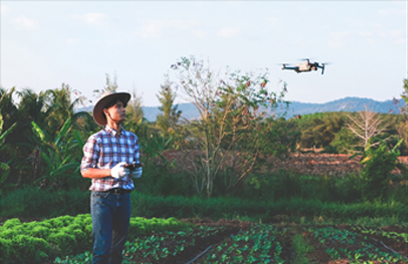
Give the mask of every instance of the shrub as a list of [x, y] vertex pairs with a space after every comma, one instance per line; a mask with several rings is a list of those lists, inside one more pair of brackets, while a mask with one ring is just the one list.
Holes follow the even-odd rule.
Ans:
[[[58, 255], [61, 256], [83, 252], [92, 248], [92, 222], [90, 214], [74, 216], [63, 216], [39, 222], [22, 223], [17, 219], [11, 219], [6, 221], [3, 226], [0, 226], [0, 263], [44, 263]], [[164, 219], [147, 219], [138, 217], [130, 219], [129, 239], [132, 239], [139, 235], [145, 235], [153, 231], [178, 230], [191, 226], [189, 223], [182, 223], [174, 218]]]
[[399, 153], [395, 148], [403, 141], [401, 141], [390, 151], [388, 147], [383, 141], [376, 150], [375, 149], [368, 147], [361, 162], [365, 165], [362, 170], [360, 176], [362, 180], [361, 189], [362, 195], [362, 199], [370, 201], [379, 200], [383, 200], [385, 194], [390, 180], [391, 173], [397, 166], [397, 164]]

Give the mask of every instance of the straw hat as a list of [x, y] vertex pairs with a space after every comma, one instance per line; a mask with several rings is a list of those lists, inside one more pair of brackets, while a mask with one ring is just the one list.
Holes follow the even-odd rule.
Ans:
[[129, 93], [125, 92], [115, 92], [109, 91], [102, 94], [102, 95], [96, 103], [93, 109], [93, 116], [94, 120], [97, 124], [101, 126], [106, 126], [107, 122], [105, 115], [103, 112], [103, 110], [108, 103], [115, 99], [122, 99], [120, 100], [127, 104], [130, 99], [131, 95]]

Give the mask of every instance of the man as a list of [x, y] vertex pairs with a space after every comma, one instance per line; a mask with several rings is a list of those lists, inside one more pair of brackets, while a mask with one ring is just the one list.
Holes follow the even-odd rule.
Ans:
[[126, 116], [126, 106], [130, 98], [130, 93], [120, 93], [106, 92], [96, 103], [93, 110], [93, 117], [95, 122], [104, 128], [100, 131], [90, 136], [83, 148], [84, 154], [81, 164], [81, 173], [83, 177], [92, 179], [91, 189], [91, 210], [93, 229], [93, 263], [122, 263], [122, 251], [127, 237], [130, 215], [130, 193], [134, 188], [133, 178], [139, 178], [142, 173], [141, 167], [132, 171], [124, 166], [128, 164], [140, 163], [139, 156], [140, 156], [138, 139], [136, 135], [121, 128]]

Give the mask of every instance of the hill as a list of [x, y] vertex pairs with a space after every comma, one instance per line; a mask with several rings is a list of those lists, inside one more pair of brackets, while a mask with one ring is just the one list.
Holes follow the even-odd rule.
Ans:
[[[310, 114], [320, 112], [338, 112], [342, 111], [347, 112], [357, 112], [365, 110], [365, 105], [371, 111], [378, 113], [399, 113], [399, 107], [404, 104], [403, 98], [399, 100], [399, 106], [395, 104], [393, 100], [382, 101], [376, 101], [372, 99], [352, 97], [347, 97], [342, 99], [320, 104], [316, 103], [306, 103], [294, 101], [290, 103], [287, 115], [288, 118], [298, 115]], [[182, 111], [184, 117], [188, 119], [195, 118], [199, 116], [197, 109], [193, 104], [189, 103], [178, 104], [178, 109]], [[150, 121], [155, 121], [158, 114], [160, 114], [158, 107], [142, 107], [146, 119]]]
[[[393, 100], [381, 101], [376, 101], [372, 99], [353, 97], [347, 97], [345, 98], [325, 103], [306, 103], [294, 101], [291, 102], [286, 117], [289, 118], [298, 115], [326, 112], [338, 112], [342, 111], [347, 112], [358, 112], [364, 110], [366, 105], [369, 110], [378, 113], [399, 113], [399, 106], [404, 106], [404, 100], [400, 98], [399, 104], [395, 104]], [[182, 111], [183, 116], [188, 119], [197, 118], [199, 115], [195, 106], [190, 103], [183, 103], [178, 105], [178, 109]], [[142, 107], [145, 118], [149, 121], [156, 121], [157, 115], [161, 113], [158, 107], [145, 106]], [[93, 106], [89, 106], [86, 108], [77, 109], [77, 111], [92, 111]]]

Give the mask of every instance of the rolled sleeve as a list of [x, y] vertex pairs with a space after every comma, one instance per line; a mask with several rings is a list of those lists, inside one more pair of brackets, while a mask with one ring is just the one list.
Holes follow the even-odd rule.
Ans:
[[91, 136], [87, 141], [83, 148], [83, 152], [84, 154], [81, 162], [80, 171], [84, 171], [90, 168], [96, 168], [97, 163], [99, 159], [100, 147], [97, 141], [97, 140], [98, 139], [93, 136]]

